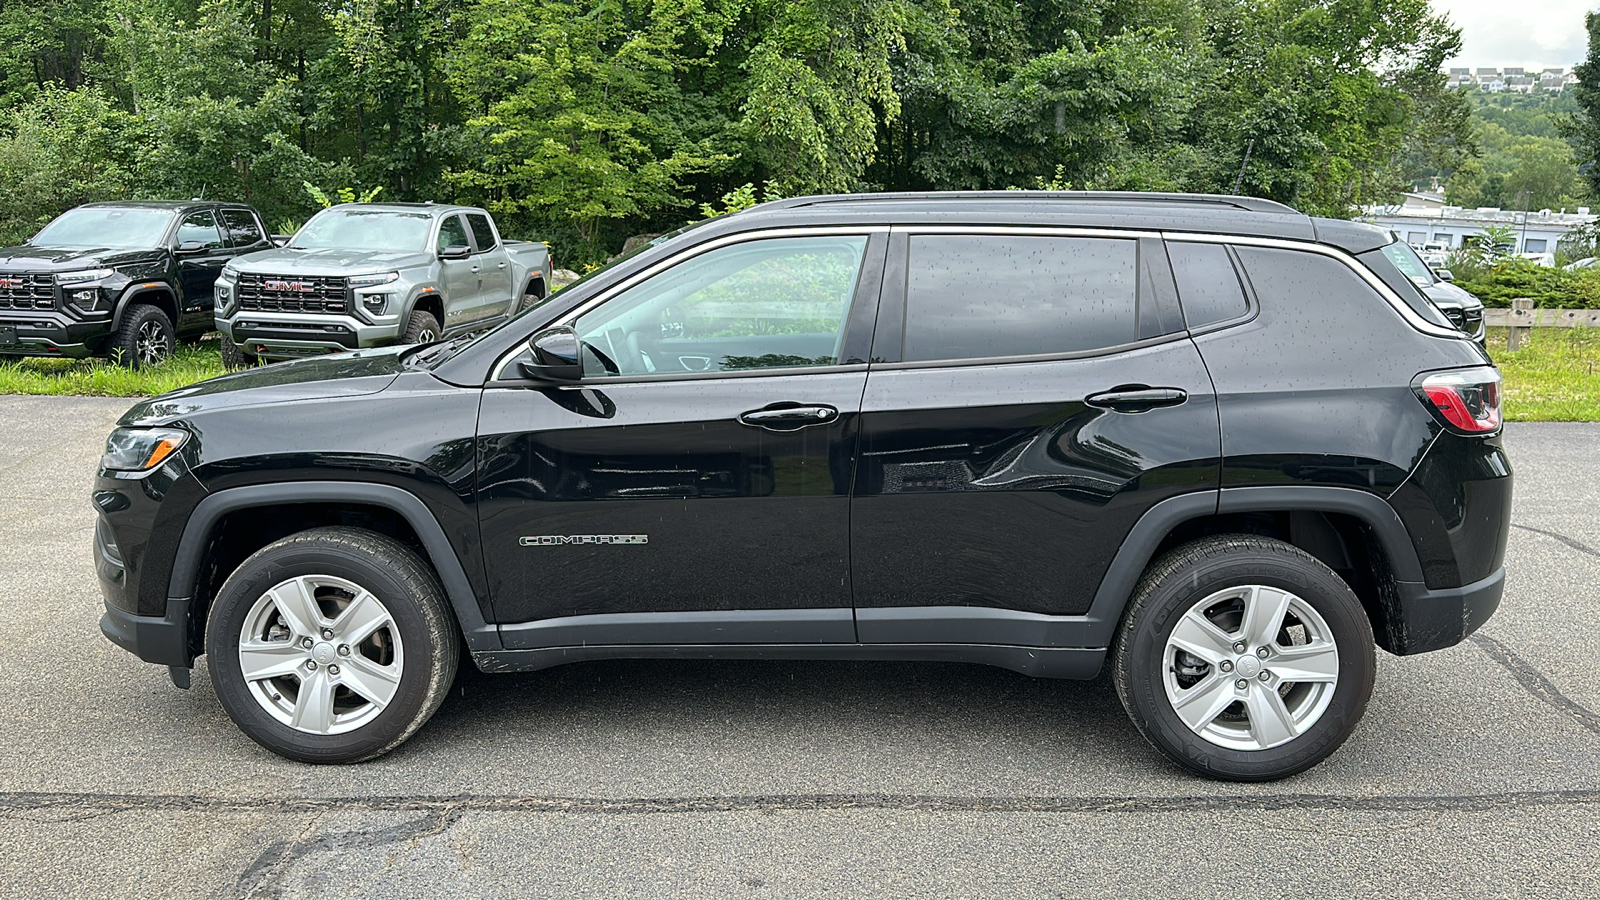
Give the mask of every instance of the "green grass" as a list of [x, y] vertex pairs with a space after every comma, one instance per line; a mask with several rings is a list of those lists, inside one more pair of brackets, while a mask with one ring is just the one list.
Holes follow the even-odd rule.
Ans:
[[1507, 421], [1600, 421], [1600, 328], [1532, 328], [1528, 345], [1514, 353], [1507, 351], [1507, 328], [1489, 328], [1487, 338], [1488, 350], [1504, 376], [1503, 410]]
[[20, 358], [0, 363], [0, 394], [64, 395], [133, 397], [151, 396], [173, 390], [223, 373], [218, 338], [212, 335], [198, 343], [180, 345], [173, 358], [161, 366], [132, 371], [103, 359], [76, 360], [43, 358]]
[[[1506, 350], [1506, 328], [1490, 328], [1487, 346], [1505, 377], [1505, 413], [1508, 421], [1600, 421], [1600, 328], [1534, 328], [1529, 346], [1513, 354]], [[132, 372], [103, 360], [28, 359], [0, 364], [0, 394], [42, 394], [132, 397], [153, 396], [223, 373], [217, 339], [214, 335], [199, 343], [182, 345], [174, 359], [159, 367]]]

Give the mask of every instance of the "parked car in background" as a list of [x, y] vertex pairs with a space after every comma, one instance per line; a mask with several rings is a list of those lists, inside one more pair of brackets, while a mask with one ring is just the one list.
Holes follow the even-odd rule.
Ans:
[[1425, 243], [1419, 248], [1415, 248], [1424, 262], [1434, 268], [1446, 266], [1449, 253], [1449, 246], [1443, 243]]
[[1518, 254], [1518, 258], [1532, 262], [1536, 265], [1543, 267], [1555, 267], [1555, 258], [1553, 253], [1545, 252], [1525, 252]]
[[1588, 257], [1588, 258], [1577, 260], [1562, 267], [1567, 270], [1580, 270], [1594, 267], [1600, 264], [1600, 257]]
[[1409, 244], [1397, 241], [1386, 246], [1383, 251], [1398, 271], [1402, 273], [1450, 320], [1451, 324], [1465, 333], [1482, 346], [1486, 339], [1482, 301], [1474, 295], [1453, 283], [1453, 274], [1447, 269], [1431, 267]]
[[1119, 193], [976, 192], [792, 198], [711, 220], [649, 244], [478, 339], [359, 351], [226, 375], [132, 407], [110, 436], [95, 485], [94, 561], [105, 596], [104, 635], [187, 684], [196, 656], [207, 654], [211, 687], [234, 722], [260, 745], [294, 759], [325, 763], [367, 760], [402, 744], [444, 703], [464, 652], [484, 672], [527, 671], [584, 660], [657, 657], [964, 661], [1054, 678], [1109, 677], [1137, 729], [1176, 763], [1208, 776], [1258, 782], [1303, 771], [1329, 755], [1356, 729], [1375, 683], [1377, 646], [1401, 656], [1458, 644], [1494, 613], [1503, 592], [1513, 473], [1500, 439], [1500, 373], [1391, 263], [1392, 233], [1251, 198]]
[[552, 277], [549, 252], [543, 243], [503, 240], [490, 214], [477, 208], [426, 203], [352, 203], [333, 206], [315, 215], [283, 246], [242, 257], [225, 268], [216, 284], [215, 327], [222, 333], [224, 360], [232, 369], [257, 362], [390, 344], [423, 343], [492, 327], [547, 296]]
[[0, 356], [109, 357], [133, 368], [159, 362], [171, 354], [177, 341], [207, 333], [213, 326], [213, 285], [224, 265], [237, 256], [271, 246], [257, 211], [245, 205], [195, 200], [92, 203], [69, 210], [44, 227], [24, 245], [0, 250]]

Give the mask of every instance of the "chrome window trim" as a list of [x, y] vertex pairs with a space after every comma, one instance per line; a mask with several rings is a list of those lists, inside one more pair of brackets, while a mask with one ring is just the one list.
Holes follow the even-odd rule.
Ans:
[[1178, 242], [1216, 243], [1315, 253], [1331, 258], [1342, 263], [1378, 293], [1406, 323], [1419, 332], [1433, 336], [1471, 340], [1470, 336], [1453, 328], [1446, 328], [1429, 322], [1417, 313], [1384, 282], [1351, 255], [1337, 248], [1317, 243], [1282, 239], [1178, 232], [1163, 232], [1163, 240]]
[[[541, 328], [575, 325], [576, 319], [639, 283], [665, 270], [702, 254], [734, 244], [775, 238], [883, 234], [892, 230], [886, 225], [860, 225], [856, 226], [806, 226], [771, 228], [730, 234], [695, 245], [637, 272]], [[507, 376], [507, 370], [517, 358], [527, 351], [527, 341], [523, 340], [496, 360], [491, 369], [490, 383], [526, 380]], [[799, 367], [794, 368], [837, 370], [843, 366]], [[726, 373], [703, 373], [709, 376]]]

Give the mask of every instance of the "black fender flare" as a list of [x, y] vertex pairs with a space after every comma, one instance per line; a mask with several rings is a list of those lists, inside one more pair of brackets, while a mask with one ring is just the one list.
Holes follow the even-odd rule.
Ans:
[[1081, 618], [1084, 646], [1109, 647], [1135, 586], [1167, 534], [1187, 520], [1219, 514], [1270, 511], [1314, 511], [1350, 515], [1370, 527], [1385, 551], [1394, 580], [1400, 583], [1423, 582], [1422, 568], [1402, 519], [1382, 496], [1354, 488], [1310, 485], [1242, 486], [1175, 497], [1156, 504], [1136, 522], [1102, 579], [1088, 612]]
[[117, 299], [110, 328], [113, 333], [120, 327], [126, 311], [142, 297], [157, 294], [163, 295], [171, 302], [172, 310], [168, 312], [173, 318], [173, 328], [179, 327], [176, 313], [180, 312], [177, 292], [168, 283], [143, 281], [128, 286]]
[[349, 502], [386, 508], [403, 517], [419, 537], [439, 577], [470, 649], [475, 652], [503, 649], [498, 627], [487, 623], [458, 556], [432, 512], [417, 496], [395, 485], [366, 482], [308, 481], [255, 485], [227, 489], [205, 496], [189, 516], [179, 543], [168, 586], [169, 607], [173, 602], [189, 603], [192, 599], [204, 552], [214, 534], [217, 522], [226, 514], [248, 508], [296, 503]]

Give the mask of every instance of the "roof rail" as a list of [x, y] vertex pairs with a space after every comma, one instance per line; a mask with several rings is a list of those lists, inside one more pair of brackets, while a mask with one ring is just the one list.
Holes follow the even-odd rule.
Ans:
[[762, 203], [757, 208], [769, 210], [789, 209], [828, 204], [895, 202], [914, 200], [969, 200], [1062, 201], [1084, 203], [1135, 203], [1159, 205], [1223, 207], [1252, 212], [1300, 215], [1300, 211], [1279, 202], [1260, 198], [1231, 195], [1118, 191], [1067, 191], [999, 190], [990, 191], [898, 192], [826, 195], [799, 197]]

